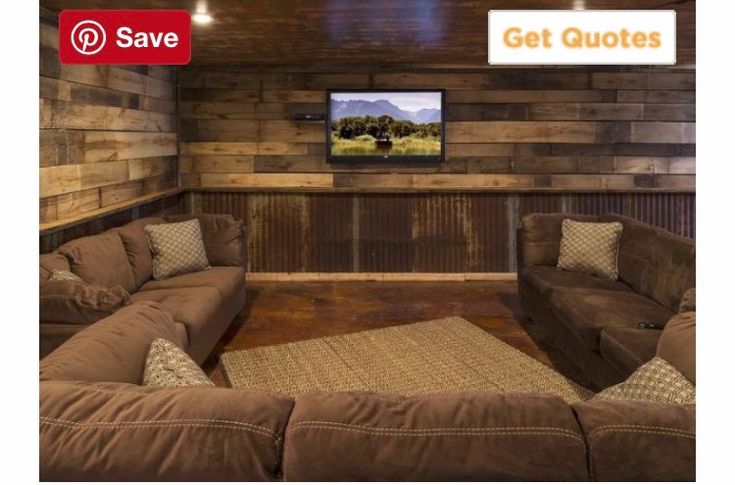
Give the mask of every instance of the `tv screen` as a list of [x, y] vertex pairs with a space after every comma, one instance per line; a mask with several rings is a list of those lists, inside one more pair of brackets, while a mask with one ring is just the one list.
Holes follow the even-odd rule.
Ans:
[[444, 153], [444, 92], [440, 90], [371, 90], [367, 91], [328, 91], [327, 96], [327, 155], [330, 162], [410, 161], [425, 162], [442, 162]]

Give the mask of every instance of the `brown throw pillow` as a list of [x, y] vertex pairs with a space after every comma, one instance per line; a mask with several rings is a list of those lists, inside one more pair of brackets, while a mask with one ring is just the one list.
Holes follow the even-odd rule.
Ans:
[[130, 304], [130, 297], [127, 291], [119, 285], [111, 288], [104, 287], [71, 280], [58, 280], [45, 282], [40, 288], [40, 321], [45, 322], [83, 324], [89, 324], [94, 323], [110, 315], [126, 305]]
[[215, 386], [214, 384], [197, 364], [181, 349], [170, 341], [158, 338], [152, 342], [146, 359], [144, 373], [143, 386], [171, 387]]
[[153, 254], [152, 272], [154, 280], [160, 280], [181, 274], [205, 270], [210, 268], [203, 242], [199, 221], [194, 219], [185, 222], [165, 224], [149, 225], [144, 228]]
[[557, 267], [564, 270], [590, 274], [616, 280], [618, 279], [618, 247], [623, 228], [622, 224], [618, 222], [608, 223], [595, 223], [577, 222], [566, 218], [562, 223], [562, 236]]
[[605, 389], [594, 396], [591, 400], [625, 400], [680, 404], [695, 404], [695, 386], [689, 381], [673, 366], [659, 357], [656, 357], [641, 366], [623, 382]]
[[696, 312], [685, 312], [673, 316], [665, 326], [658, 341], [656, 355], [668, 362], [683, 374], [691, 382], [696, 383], [696, 369], [695, 360], [696, 338]]
[[63, 270], [53, 270], [50, 277], [49, 277], [48, 281], [73, 281], [83, 283], [83, 281], [80, 277], [73, 273], [69, 271]]
[[684, 293], [681, 299], [679, 307], [679, 313], [690, 312], [696, 312], [696, 292], [695, 288], [691, 288]]

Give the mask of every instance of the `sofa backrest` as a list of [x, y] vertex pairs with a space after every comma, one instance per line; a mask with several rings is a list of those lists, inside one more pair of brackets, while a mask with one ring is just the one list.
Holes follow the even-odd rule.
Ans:
[[556, 266], [558, 261], [560, 244], [562, 234], [561, 230], [563, 219], [570, 219], [583, 222], [598, 222], [598, 217], [594, 216], [578, 214], [546, 213], [525, 215], [521, 220], [521, 226], [518, 231], [518, 244], [517, 253], [519, 269], [531, 266]]
[[619, 279], [639, 293], [652, 299], [676, 313], [682, 296], [686, 290], [695, 287], [696, 266], [695, 261], [696, 246], [693, 240], [678, 236], [663, 229], [640, 222], [634, 219], [616, 214], [606, 214], [599, 219], [604, 222], [613, 221], [621, 222], [624, 226], [620, 241], [619, 254]]
[[169, 215], [165, 217], [168, 222], [180, 222], [195, 219], [199, 221], [208, 261], [213, 266], [242, 266], [244, 259], [244, 246], [243, 242], [244, 228], [243, 221], [227, 214], [200, 214], [196, 215]]
[[109, 287], [120, 285], [129, 292], [134, 292], [137, 288], [134, 274], [121, 238], [115, 231], [111, 230], [102, 233], [73, 240], [61, 246], [55, 251], [67, 258], [71, 271], [87, 283]]
[[50, 252], [52, 253], [41, 254], [39, 258], [39, 284], [42, 284], [49, 279], [54, 270], [63, 271], [71, 271], [70, 266], [66, 257], [57, 252]]
[[582, 433], [569, 405], [556, 397], [472, 392], [403, 397], [363, 392], [316, 392], [298, 396], [286, 433], [283, 469], [286, 481], [454, 481], [498, 481], [502, 480], [535, 481], [587, 480], [586, 449]]
[[139, 219], [120, 227], [111, 230], [118, 234], [123, 244], [130, 265], [133, 273], [135, 286], [136, 290], [152, 278], [152, 254], [148, 240], [144, 230], [144, 226], [165, 223], [164, 219], [157, 217], [150, 217]]
[[293, 406], [293, 400], [287, 397], [264, 392], [205, 387], [175, 388], [143, 387], [129, 384], [64, 381], [43, 381], [40, 386], [40, 478], [44, 481], [265, 481], [277, 479], [280, 470], [284, 431]]
[[156, 303], [150, 302], [141, 302], [132, 304], [101, 320], [76, 334], [58, 348], [40, 361], [40, 380], [66, 380], [119, 382], [139, 384], [142, 380], [145, 361], [151, 342], [157, 338], [164, 338], [185, 349], [186, 345], [186, 331], [181, 324], [175, 323], [169, 313]]
[[696, 415], [695, 406], [688, 406], [617, 400], [595, 400], [572, 405], [584, 432], [587, 445], [590, 478], [595, 481], [695, 481], [696, 455], [695, 423]]

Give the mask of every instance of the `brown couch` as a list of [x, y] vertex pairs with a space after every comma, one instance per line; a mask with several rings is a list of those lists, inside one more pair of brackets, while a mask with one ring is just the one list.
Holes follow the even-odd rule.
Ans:
[[[207, 256], [211, 266], [209, 270], [181, 275], [160, 281], [152, 280], [152, 255], [144, 230], [145, 225], [180, 221], [195, 218], [189, 215], [175, 215], [165, 219], [152, 217], [141, 219], [103, 233], [70, 241], [53, 252], [40, 255], [40, 283], [46, 282], [53, 270], [70, 270], [88, 283], [109, 287], [120, 285], [130, 293], [132, 302], [156, 301], [172, 315], [176, 332], [180, 335], [183, 348], [200, 364], [204, 361], [245, 303], [245, 273], [243, 267], [243, 224], [229, 215], [196, 215], [200, 223]], [[41, 357], [45, 355], [88, 325], [80, 323], [42, 321], [40, 325]]]
[[40, 362], [40, 476], [42, 480], [342, 480], [676, 480], [693, 480], [695, 453], [694, 407], [614, 401], [596, 401], [569, 405], [555, 397], [474, 392], [404, 397], [362, 392], [317, 392], [292, 398], [265, 392], [215, 388], [154, 388], [141, 386], [145, 357], [152, 340], [161, 337], [185, 346], [187, 337], [169, 312], [155, 302], [135, 303], [81, 331]]
[[[518, 282], [521, 301], [528, 316], [545, 331], [562, 351], [575, 362], [602, 388], [623, 380], [642, 364], [655, 356], [661, 329], [639, 329], [639, 322], [653, 323], [662, 328], [677, 311], [684, 291], [695, 287], [695, 244], [692, 240], [677, 236], [666, 231], [617, 214], [598, 216], [555, 214], [532, 214], [523, 217], [518, 234]], [[557, 270], [562, 221], [567, 218], [590, 222], [621, 222], [623, 226], [618, 255], [619, 279], [615, 281], [579, 273]]]

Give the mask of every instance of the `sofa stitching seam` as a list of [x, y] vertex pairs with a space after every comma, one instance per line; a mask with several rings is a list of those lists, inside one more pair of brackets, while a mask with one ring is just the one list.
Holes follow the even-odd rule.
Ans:
[[267, 428], [249, 423], [236, 421], [215, 419], [198, 419], [194, 418], [188, 419], [160, 420], [130, 421], [107, 421], [79, 422], [45, 416], [40, 416], [40, 421], [47, 424], [67, 426], [68, 427], [163, 427], [168, 425], [177, 426], [198, 426], [225, 427], [233, 429], [245, 429], [272, 437], [277, 438], [275, 433]]

